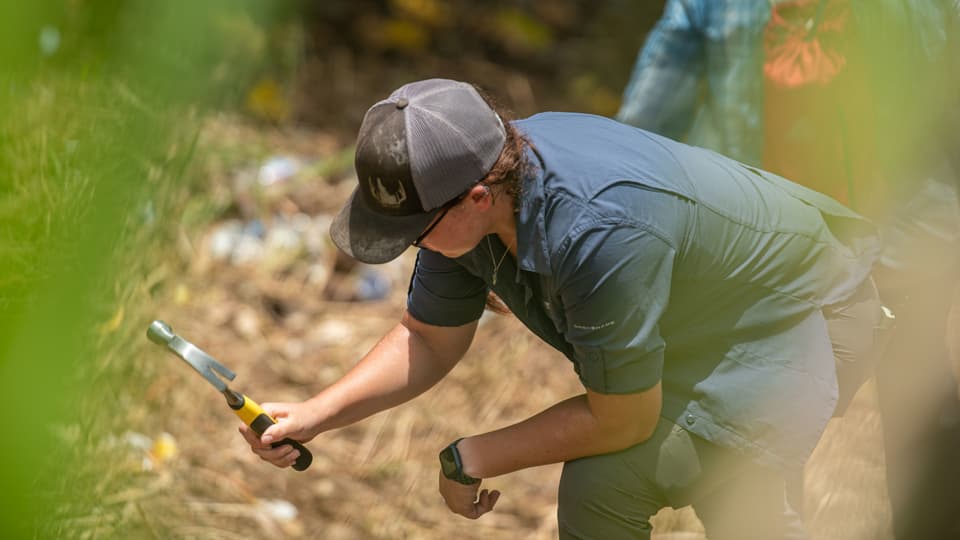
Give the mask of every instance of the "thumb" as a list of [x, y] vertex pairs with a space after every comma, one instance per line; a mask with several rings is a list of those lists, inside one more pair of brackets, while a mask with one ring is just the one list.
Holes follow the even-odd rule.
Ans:
[[275, 423], [267, 427], [261, 435], [261, 443], [268, 445], [275, 441], [281, 440], [287, 437], [289, 430], [288, 422], [286, 422], [287, 412], [280, 404], [270, 403], [264, 403], [261, 406], [265, 413], [274, 419]]
[[264, 445], [269, 445], [277, 441], [283, 440], [288, 437], [288, 433], [289, 431], [287, 427], [284, 423], [277, 423], [266, 428], [260, 437], [261, 443]]

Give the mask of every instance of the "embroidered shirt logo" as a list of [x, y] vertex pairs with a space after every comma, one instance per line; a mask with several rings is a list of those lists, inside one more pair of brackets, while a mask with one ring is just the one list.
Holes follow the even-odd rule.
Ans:
[[596, 325], [589, 325], [573, 324], [573, 327], [582, 330], [599, 330], [608, 327], [613, 326], [617, 321], [607, 321]]
[[372, 197], [382, 206], [386, 208], [398, 208], [406, 201], [407, 197], [402, 181], [397, 183], [397, 189], [393, 192], [385, 187], [381, 178], [377, 177], [376, 179], [368, 178], [369, 190]]

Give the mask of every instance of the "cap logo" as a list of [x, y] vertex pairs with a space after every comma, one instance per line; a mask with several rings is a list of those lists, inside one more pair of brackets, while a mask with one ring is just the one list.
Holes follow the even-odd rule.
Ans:
[[402, 182], [397, 182], [397, 187], [394, 191], [389, 190], [385, 187], [381, 178], [377, 177], [375, 183], [373, 178], [368, 178], [369, 192], [374, 199], [384, 208], [398, 208], [406, 201], [407, 196]]

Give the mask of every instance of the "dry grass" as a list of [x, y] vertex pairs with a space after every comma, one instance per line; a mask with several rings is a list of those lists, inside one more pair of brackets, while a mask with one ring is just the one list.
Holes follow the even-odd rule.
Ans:
[[[519, 420], [577, 391], [577, 380], [564, 360], [521, 330], [515, 319], [493, 316], [482, 325], [474, 350], [443, 382], [413, 402], [344, 429], [319, 436], [310, 446], [316, 459], [308, 472], [279, 471], [257, 460], [233, 428], [238, 423], [215, 392], [172, 357], [157, 357], [171, 368], [154, 383], [169, 390], [152, 392], [166, 401], [164, 409], [191, 421], [166, 427], [179, 442], [183, 457], [172, 463], [175, 481], [194, 507], [209, 512], [210, 519], [233, 531], [257, 529], [274, 534], [279, 524], [238, 508], [267, 499], [287, 499], [300, 510], [299, 519], [280, 528], [289, 536], [336, 538], [512, 538], [515, 531], [528, 531], [532, 538], [554, 538], [555, 489], [560, 468], [544, 467], [488, 481], [504, 492], [499, 511], [468, 527], [446, 511], [436, 491], [436, 451], [457, 436], [485, 431]], [[305, 399], [346, 371], [398, 318], [404, 287], [396, 287], [389, 301], [367, 304], [322, 301], [322, 288], [289, 287], [281, 283], [260, 284], [256, 275], [217, 267], [215, 280], [209, 275], [191, 276], [184, 284], [193, 292], [191, 301], [163, 313], [174, 328], [237, 371], [236, 388], [263, 402]], [[270, 304], [283, 304], [288, 315], [280, 321], [265, 313], [262, 292], [245, 297], [242, 291], [270, 291]], [[195, 469], [216, 480], [211, 487], [211, 478], [195, 483]], [[405, 273], [409, 259], [401, 264]]]
[[821, 539], [892, 540], [889, 506], [885, 479], [882, 432], [875, 387], [871, 381], [862, 388], [843, 418], [833, 420], [807, 466], [806, 477], [806, 513], [812, 537]]

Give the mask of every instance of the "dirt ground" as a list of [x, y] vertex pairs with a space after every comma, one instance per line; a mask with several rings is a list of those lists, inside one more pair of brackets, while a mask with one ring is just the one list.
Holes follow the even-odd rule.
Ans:
[[[434, 539], [555, 539], [556, 488], [561, 466], [541, 467], [487, 480], [484, 485], [503, 492], [497, 510], [473, 522], [448, 512], [437, 492], [437, 451], [454, 438], [490, 430], [522, 419], [582, 390], [569, 362], [529, 333], [511, 316], [486, 315], [470, 353], [444, 381], [414, 401], [339, 431], [322, 434], [308, 444], [315, 458], [308, 472], [275, 469], [252, 454], [236, 429], [238, 422], [215, 391], [176, 358], [157, 351], [155, 361], [167, 363], [145, 395], [165, 410], [153, 425], [172, 436], [177, 452], [151, 469], [165, 501], [176, 500], [176, 509], [164, 525], [177, 538], [211, 538]], [[172, 276], [160, 315], [175, 331], [235, 370], [234, 388], [261, 402], [305, 400], [344, 373], [398, 320], [404, 300], [413, 251], [384, 268], [345, 267], [332, 251], [323, 225], [352, 187], [352, 179], [325, 177], [309, 168], [273, 197], [244, 197], [237, 188], [244, 173], [212, 163], [210, 169], [212, 192], [231, 193], [237, 199], [226, 216], [204, 230], [184, 232], [182, 252], [192, 255], [184, 273]], [[845, 417], [830, 426], [806, 471], [808, 527], [814, 540], [885, 540], [891, 536], [884, 480], [881, 429], [872, 386], [866, 386]], [[249, 221], [257, 212], [263, 228], [270, 230], [282, 216], [305, 215], [311, 218], [312, 248], [298, 252], [298, 259], [237, 261], [211, 251], [212, 242], [227, 220]], [[342, 150], [321, 132], [275, 132], [256, 143], [312, 163]], [[691, 509], [664, 510], [655, 518], [655, 538], [702, 538], [702, 528]], [[226, 120], [211, 125], [203, 137], [222, 143], [228, 130], [240, 145], [252, 128]], [[376, 277], [374, 300], [357, 301], [365, 275]]]

